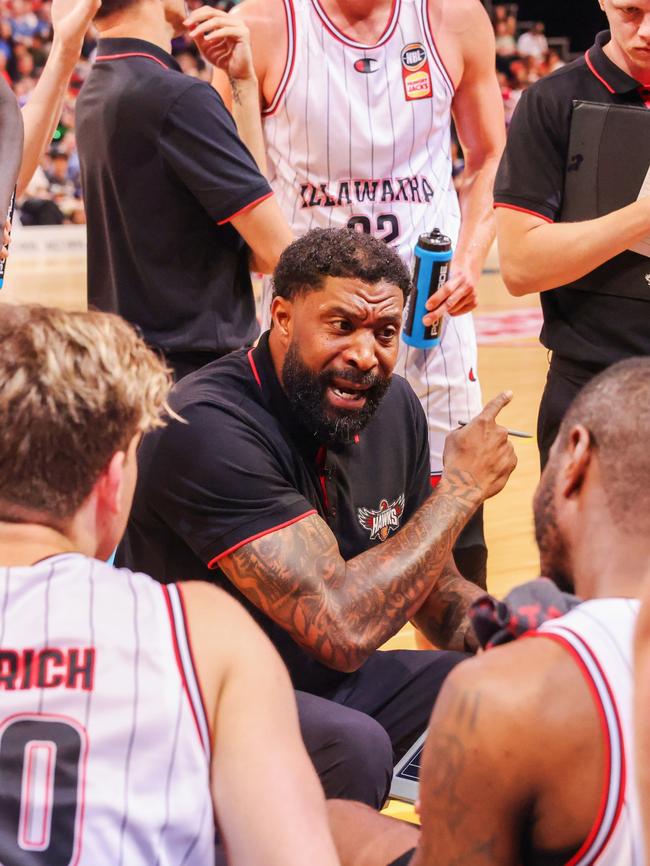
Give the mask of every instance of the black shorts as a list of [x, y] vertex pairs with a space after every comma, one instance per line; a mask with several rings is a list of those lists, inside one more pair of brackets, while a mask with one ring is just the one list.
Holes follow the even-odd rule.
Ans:
[[416, 849], [414, 848], [406, 852], [387, 866], [408, 866], [414, 854]]

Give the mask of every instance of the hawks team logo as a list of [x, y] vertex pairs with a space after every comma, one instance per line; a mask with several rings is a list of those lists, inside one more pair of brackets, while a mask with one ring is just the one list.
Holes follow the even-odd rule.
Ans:
[[378, 539], [383, 542], [387, 539], [391, 531], [396, 531], [399, 527], [405, 504], [405, 496], [403, 494], [390, 504], [385, 500], [380, 501], [378, 511], [365, 508], [358, 508], [357, 514], [360, 525], [370, 532], [370, 540]]
[[426, 49], [422, 43], [410, 43], [403, 48], [401, 54], [402, 70], [405, 98], [408, 101], [430, 98], [432, 94], [432, 85], [430, 69]]

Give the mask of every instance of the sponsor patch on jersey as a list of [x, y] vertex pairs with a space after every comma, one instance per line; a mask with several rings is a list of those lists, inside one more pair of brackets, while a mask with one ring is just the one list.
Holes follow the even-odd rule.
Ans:
[[401, 494], [397, 499], [390, 503], [386, 500], [381, 500], [377, 510], [364, 508], [357, 508], [357, 514], [360, 525], [370, 533], [370, 540], [376, 540], [385, 541], [391, 532], [395, 532], [399, 528], [405, 505], [405, 495]]
[[403, 48], [401, 53], [403, 84], [404, 82], [405, 99], [409, 101], [430, 98], [432, 94], [432, 81], [426, 49], [422, 43], [410, 43]]
[[366, 57], [358, 59], [354, 64], [354, 69], [358, 72], [364, 74], [370, 74], [378, 71], [378, 65], [379, 61], [374, 58]]

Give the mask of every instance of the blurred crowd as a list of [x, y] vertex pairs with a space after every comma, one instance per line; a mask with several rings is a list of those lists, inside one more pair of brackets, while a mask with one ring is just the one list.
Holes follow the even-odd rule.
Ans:
[[524, 27], [517, 19], [517, 3], [502, 3], [494, 6], [493, 21], [496, 42], [497, 72], [503, 98], [507, 124], [509, 124], [522, 92], [534, 82], [564, 65], [564, 61], [557, 49], [549, 46], [543, 22], [529, 22]]
[[[18, 214], [23, 225], [83, 223], [85, 218], [81, 194], [79, 165], [75, 144], [74, 102], [91, 65], [96, 45], [96, 35], [91, 31], [87, 36], [81, 56], [71, 80], [61, 117], [50, 148], [18, 205]], [[0, 0], [0, 73], [14, 90], [21, 106], [28, 99], [48, 56], [52, 41], [52, 31], [50, 14], [51, 0]], [[522, 27], [517, 18], [517, 6], [514, 2], [494, 5], [493, 20], [496, 39], [497, 69], [508, 124], [523, 91], [528, 85], [564, 64], [558, 51], [549, 47], [542, 22], [535, 22], [529, 27]], [[174, 42], [174, 54], [183, 71], [187, 74], [209, 80], [211, 73], [191, 40], [181, 37]], [[228, 10], [239, 0], [216, 0], [215, 5]], [[205, 0], [188, 0], [189, 9], [199, 7]], [[457, 173], [462, 172], [462, 158], [458, 158]]]

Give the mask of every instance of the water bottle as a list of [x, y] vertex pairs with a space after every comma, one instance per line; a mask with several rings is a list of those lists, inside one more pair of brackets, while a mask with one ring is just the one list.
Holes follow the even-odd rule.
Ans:
[[445, 235], [436, 227], [432, 232], [420, 235], [414, 251], [415, 263], [413, 280], [414, 286], [409, 302], [409, 306], [402, 336], [407, 345], [420, 349], [428, 349], [436, 347], [440, 342], [441, 320], [429, 327], [425, 327], [422, 320], [427, 313], [426, 304], [429, 298], [443, 286], [447, 280], [452, 256], [452, 246], [450, 238]]

